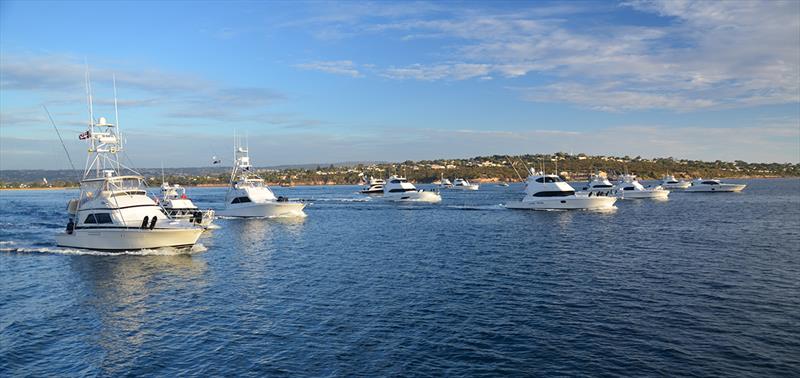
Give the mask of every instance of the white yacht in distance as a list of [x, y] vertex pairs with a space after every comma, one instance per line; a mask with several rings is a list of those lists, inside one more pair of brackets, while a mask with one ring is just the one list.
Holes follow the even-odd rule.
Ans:
[[582, 190], [588, 192], [592, 192], [598, 195], [610, 195], [614, 188], [614, 185], [610, 182], [605, 174], [592, 174], [588, 183]]
[[526, 196], [520, 201], [515, 201], [504, 204], [506, 208], [513, 209], [544, 210], [562, 210], [575, 209], [596, 210], [613, 208], [616, 198], [612, 196], [598, 196], [591, 192], [587, 193], [576, 193], [573, 187], [561, 180], [559, 176], [538, 173], [531, 169], [527, 181], [525, 190]]
[[740, 192], [747, 186], [744, 184], [739, 184], [723, 183], [719, 180], [713, 179], [705, 179], [699, 178], [691, 182], [691, 186], [685, 189], [686, 192]]
[[439, 184], [439, 187], [444, 189], [448, 189], [453, 188], [453, 184], [449, 179], [442, 177]]
[[[78, 137], [82, 140], [88, 140], [89, 146], [86, 167], [80, 185], [79, 197], [68, 202], [69, 219], [65, 232], [57, 234], [55, 238], [58, 246], [107, 251], [122, 251], [170, 247], [191, 247], [196, 243], [204, 229], [188, 221], [171, 219], [157, 203], [155, 199], [148, 196], [143, 177], [120, 163], [117, 154], [124, 149], [118, 128], [101, 116], [96, 122], [93, 117], [91, 93], [88, 89], [89, 95], [90, 128]], [[122, 168], [134, 173], [129, 175], [119, 175]]]
[[187, 197], [185, 188], [177, 184], [171, 185], [164, 181], [161, 186], [161, 196], [160, 201], [162, 206], [171, 218], [176, 219], [186, 219], [205, 228], [210, 226], [214, 216], [214, 210], [201, 210]]
[[218, 216], [235, 217], [282, 217], [305, 216], [303, 210], [305, 203], [290, 201], [283, 197], [276, 197], [260, 177], [250, 172], [251, 166], [249, 158], [249, 148], [241, 146], [239, 140], [235, 138], [234, 149], [234, 166], [231, 174], [230, 185], [226, 194], [225, 207], [217, 212]]
[[468, 190], [473, 191], [479, 190], [479, 184], [472, 184], [468, 181], [465, 179], [460, 178], [456, 178], [453, 182], [452, 189], [464, 190]]
[[392, 175], [389, 179], [387, 183], [384, 187], [384, 193], [383, 198], [390, 201], [411, 202], [419, 202], [436, 203], [441, 202], [441, 197], [439, 193], [429, 191], [419, 190], [412, 184], [408, 182], [406, 178]]
[[364, 177], [365, 188], [359, 192], [365, 194], [382, 194], [384, 187], [386, 181], [380, 178], [368, 177]]
[[678, 180], [672, 175], [665, 175], [661, 181], [661, 186], [666, 189], [684, 189], [688, 188], [691, 184], [691, 182], [682, 180]]
[[655, 188], [646, 188], [637, 180], [635, 175], [625, 174], [619, 177], [620, 179], [615, 187], [617, 196], [621, 199], [667, 199], [670, 191], [664, 189], [660, 186], [656, 186]]

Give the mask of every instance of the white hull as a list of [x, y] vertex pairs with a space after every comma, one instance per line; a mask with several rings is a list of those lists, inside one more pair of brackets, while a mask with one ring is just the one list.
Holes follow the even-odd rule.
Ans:
[[72, 234], [62, 233], [56, 235], [57, 246], [107, 251], [124, 251], [170, 247], [190, 247], [195, 244], [203, 231], [202, 228], [149, 229], [128, 228], [107, 229], [75, 229]]
[[295, 202], [283, 202], [274, 201], [263, 203], [254, 203], [232, 207], [217, 211], [217, 216], [236, 217], [287, 217], [296, 216], [300, 217], [305, 216], [303, 209], [306, 204]]
[[634, 190], [629, 191], [619, 191], [619, 199], [667, 199], [670, 192], [667, 190], [646, 190], [642, 191]]
[[424, 191], [420, 192], [418, 191], [416, 192], [388, 193], [385, 193], [383, 197], [386, 200], [398, 202], [411, 202], [434, 203], [438, 203], [442, 201], [441, 196], [437, 193]]
[[611, 197], [565, 196], [567, 197], [544, 197], [540, 199], [536, 199], [527, 201], [514, 201], [505, 204], [505, 207], [511, 209], [534, 210], [591, 210], [608, 209], [613, 208], [617, 198]]
[[691, 186], [684, 191], [688, 192], [740, 192], [747, 186], [744, 184], [722, 184], [718, 185], [697, 185]]
[[664, 189], [668, 189], [672, 190], [677, 189], [686, 189], [691, 186], [691, 182], [682, 182], [684, 183], [674, 184], [661, 184], [661, 185]]

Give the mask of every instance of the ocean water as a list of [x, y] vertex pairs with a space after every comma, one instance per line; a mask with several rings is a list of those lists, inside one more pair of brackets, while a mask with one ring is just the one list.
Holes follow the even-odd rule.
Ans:
[[[438, 205], [399, 205], [362, 197], [354, 186], [273, 188], [280, 195], [309, 200], [306, 219], [218, 219], [219, 229], [206, 232], [192, 251], [154, 250], [119, 255], [55, 248], [53, 235], [66, 225], [65, 203], [76, 191], [0, 191], [0, 376], [126, 376], [130, 375], [275, 376], [443, 376], [551, 375], [702, 376], [800, 376], [800, 179], [745, 180], [749, 187], [741, 194], [672, 193], [668, 201], [626, 200], [609, 212], [544, 212], [506, 210], [499, 204], [521, 198], [521, 184], [505, 188], [486, 184], [477, 192], [445, 191]], [[202, 207], [219, 207], [224, 188], [189, 188], [189, 195]]]

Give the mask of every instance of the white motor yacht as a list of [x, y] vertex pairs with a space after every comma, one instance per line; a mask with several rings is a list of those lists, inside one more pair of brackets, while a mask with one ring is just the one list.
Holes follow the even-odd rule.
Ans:
[[161, 204], [165, 211], [174, 219], [186, 219], [207, 229], [211, 224], [214, 216], [214, 210], [209, 209], [205, 210], [199, 209], [186, 194], [186, 189], [178, 184], [171, 185], [164, 181], [161, 186]]
[[672, 175], [665, 175], [661, 181], [661, 186], [665, 189], [684, 189], [688, 188], [691, 184], [691, 182], [682, 180], [678, 180]]
[[526, 185], [525, 191], [526, 195], [521, 201], [515, 201], [504, 204], [506, 208], [513, 209], [542, 210], [566, 210], [573, 209], [596, 210], [613, 208], [617, 198], [612, 196], [598, 196], [591, 192], [585, 193], [576, 193], [572, 187], [558, 176], [538, 173], [531, 169]]
[[479, 184], [472, 184], [468, 181], [465, 179], [460, 178], [456, 178], [453, 182], [452, 189], [464, 190], [468, 190], [473, 191], [479, 190]]
[[445, 178], [442, 177], [439, 184], [439, 187], [444, 189], [448, 189], [453, 188], [453, 184], [449, 179]]
[[[109, 123], [102, 117], [94, 121], [90, 104], [90, 120], [89, 129], [80, 135], [79, 139], [88, 140], [90, 147], [85, 171], [80, 184], [80, 193], [78, 198], [70, 200], [67, 205], [69, 217], [65, 232], [55, 235], [57, 246], [107, 251], [124, 251], [170, 247], [181, 248], [194, 246], [204, 229], [186, 220], [171, 219], [155, 199], [148, 196], [143, 177], [121, 163], [116, 155], [124, 149], [117, 126]], [[129, 175], [119, 175], [122, 168], [134, 173]]]
[[617, 196], [621, 199], [667, 199], [670, 191], [664, 189], [660, 186], [656, 186], [655, 188], [645, 188], [637, 179], [635, 175], [623, 174], [615, 187]]
[[406, 178], [397, 176], [391, 176], [384, 188], [384, 193], [383, 198], [390, 201], [411, 202], [419, 202], [436, 203], [441, 202], [441, 197], [439, 193], [430, 191], [419, 190], [412, 184], [408, 182]]
[[587, 184], [581, 189], [586, 192], [591, 192], [597, 195], [612, 195], [614, 187], [614, 185], [610, 182], [605, 174], [596, 173], [591, 175], [589, 180]]
[[744, 184], [739, 184], [723, 183], [719, 180], [715, 179], [705, 179], [699, 178], [691, 182], [691, 186], [690, 186], [684, 190], [688, 192], [740, 192], [747, 186]]
[[371, 177], [367, 178], [365, 176], [364, 181], [365, 186], [363, 190], [360, 191], [360, 193], [365, 194], [383, 194], [384, 184], [385, 186], [385, 180], [378, 178]]
[[249, 157], [249, 148], [242, 146], [239, 140], [235, 138], [234, 149], [234, 166], [231, 174], [230, 185], [226, 194], [224, 209], [217, 211], [217, 215], [229, 217], [283, 217], [306, 216], [303, 211], [304, 203], [289, 200], [283, 197], [276, 197], [265, 183], [263, 179], [250, 172], [252, 168]]

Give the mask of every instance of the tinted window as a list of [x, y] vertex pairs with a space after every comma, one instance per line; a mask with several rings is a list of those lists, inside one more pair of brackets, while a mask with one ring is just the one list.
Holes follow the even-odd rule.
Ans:
[[88, 215], [84, 222], [86, 224], [104, 224], [113, 223], [109, 213], [94, 213]]
[[535, 181], [539, 183], [550, 183], [559, 182], [561, 181], [560, 178], [556, 177], [540, 177], [541, 178], [537, 178]]
[[598, 185], [594, 185], [593, 188], [611, 188], [612, 186], [613, 185], [599, 184]]
[[231, 203], [233, 204], [238, 203], [244, 203], [251, 202], [251, 201], [248, 197], [244, 196], [245, 197], [237, 197], [233, 199]]
[[543, 192], [538, 192], [532, 195], [535, 197], [558, 197], [569, 196], [574, 195], [574, 191], [541, 191]]
[[635, 188], [631, 186], [632, 187], [626, 187], [622, 190], [635, 190]]
[[712, 185], [718, 185], [720, 184], [714, 181], [704, 181], [703, 184]]
[[404, 192], [415, 191], [415, 189], [408, 188], [406, 189], [398, 188], [400, 189], [391, 189], [388, 191], [392, 193], [399, 192]]

